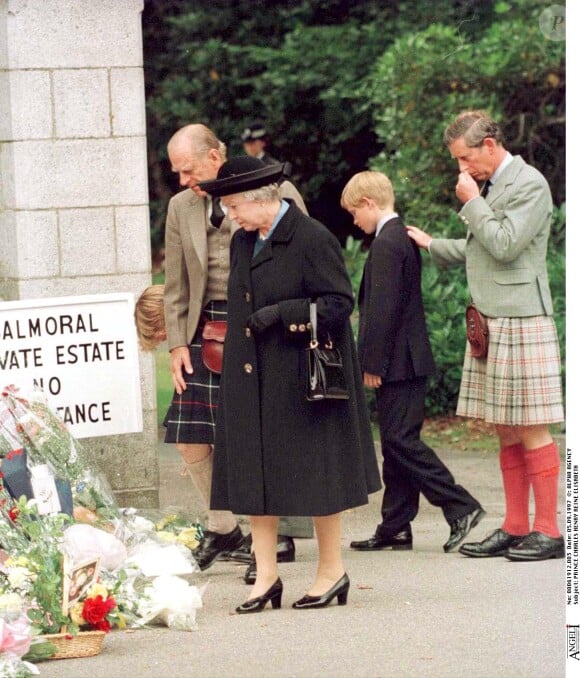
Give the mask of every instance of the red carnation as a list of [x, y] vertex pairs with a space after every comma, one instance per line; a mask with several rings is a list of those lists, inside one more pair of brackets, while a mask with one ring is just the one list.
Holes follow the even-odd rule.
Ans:
[[106, 619], [103, 620], [92, 625], [92, 628], [95, 630], [105, 631], [107, 633], [111, 630], [111, 626], [108, 620]]
[[105, 600], [99, 595], [94, 598], [88, 598], [84, 601], [82, 613], [82, 617], [94, 628], [107, 631], [110, 630], [110, 625], [105, 618], [107, 614], [111, 612], [116, 607], [116, 602], [111, 596]]

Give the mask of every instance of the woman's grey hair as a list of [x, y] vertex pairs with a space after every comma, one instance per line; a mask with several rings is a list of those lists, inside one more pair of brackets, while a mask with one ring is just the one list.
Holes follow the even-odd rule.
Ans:
[[478, 147], [482, 145], [485, 138], [493, 138], [499, 145], [503, 144], [503, 133], [498, 123], [491, 119], [485, 111], [477, 110], [479, 111], [467, 111], [460, 114], [446, 129], [444, 135], [444, 141], [447, 146], [459, 138], [463, 138], [467, 147]]
[[258, 201], [272, 201], [281, 200], [281, 193], [280, 186], [275, 183], [269, 185], [247, 191], [244, 192], [244, 197], [249, 200]]

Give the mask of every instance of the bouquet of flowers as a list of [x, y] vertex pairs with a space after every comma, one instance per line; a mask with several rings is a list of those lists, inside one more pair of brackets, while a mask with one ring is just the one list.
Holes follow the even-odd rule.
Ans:
[[[45, 659], [58, 649], [48, 642], [38, 643], [36, 636], [65, 644], [61, 636], [77, 639], [79, 632], [108, 632], [113, 626], [139, 628], [156, 621], [183, 630], [194, 630], [196, 610], [201, 607], [201, 592], [178, 576], [200, 570], [191, 553], [201, 537], [201, 527], [174, 512], [151, 520], [139, 515], [135, 509], [119, 509], [105, 479], [91, 469], [78, 445], [58, 416], [49, 407], [40, 390], [25, 398], [12, 388], [5, 388], [0, 395], [0, 461], [6, 488], [0, 479], [0, 596], [18, 596], [24, 603], [33, 638], [30, 651]], [[60, 499], [69, 497], [70, 508], [47, 506], [42, 492], [38, 492], [38, 482], [48, 475], [52, 477]]]
[[177, 543], [182, 544], [192, 551], [198, 546], [203, 534], [203, 529], [201, 525], [197, 523], [193, 523], [186, 517], [176, 511], [174, 512], [165, 514], [155, 520], [154, 525], [155, 534], [159, 540], [169, 543]]
[[[17, 596], [28, 604], [27, 615], [35, 634], [58, 634], [64, 627], [72, 636], [82, 630], [100, 630], [108, 632], [120, 619], [116, 602], [105, 586], [96, 579], [98, 560], [84, 568], [85, 582], [72, 592], [65, 562], [65, 555], [61, 549], [63, 530], [72, 520], [64, 514], [40, 516], [34, 500], [27, 500], [23, 497], [7, 510], [9, 500], [3, 488], [0, 493], [0, 527], [0, 541], [7, 555], [0, 569], [0, 596]], [[71, 567], [72, 572], [80, 572], [83, 568]]]
[[113, 624], [117, 624], [119, 619], [116, 600], [110, 594], [107, 588], [101, 583], [98, 582], [89, 587], [83, 599], [74, 604], [70, 611], [71, 620], [80, 628], [104, 631], [107, 633], [111, 630]]

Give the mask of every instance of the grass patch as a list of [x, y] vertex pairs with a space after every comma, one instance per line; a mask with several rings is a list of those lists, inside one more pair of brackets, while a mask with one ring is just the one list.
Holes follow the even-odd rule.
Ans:
[[[494, 427], [481, 421], [464, 419], [459, 417], [448, 416], [426, 419], [422, 428], [421, 437], [424, 442], [434, 449], [457, 449], [467, 451], [497, 451], [497, 440]], [[380, 436], [379, 427], [376, 421], [371, 422], [374, 440], [380, 443]]]
[[452, 448], [467, 451], [497, 451], [498, 447], [497, 437], [494, 426], [483, 421], [474, 419], [468, 419], [454, 416], [431, 418], [425, 421], [422, 433], [424, 441], [433, 448], [447, 449]]

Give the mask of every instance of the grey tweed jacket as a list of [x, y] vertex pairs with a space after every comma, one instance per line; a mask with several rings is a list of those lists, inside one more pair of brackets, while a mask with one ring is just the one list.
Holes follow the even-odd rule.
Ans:
[[433, 239], [429, 249], [433, 260], [439, 265], [445, 266], [465, 264], [469, 289], [474, 303], [483, 314], [492, 317], [521, 317], [539, 315], [552, 315], [553, 309], [546, 266], [547, 245], [552, 221], [553, 202], [548, 184], [542, 174], [523, 160], [520, 156], [515, 156], [498, 178], [485, 199], [479, 196], [465, 204], [458, 214], [468, 229], [466, 239]]

